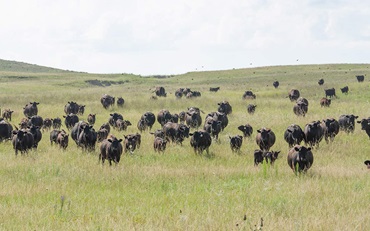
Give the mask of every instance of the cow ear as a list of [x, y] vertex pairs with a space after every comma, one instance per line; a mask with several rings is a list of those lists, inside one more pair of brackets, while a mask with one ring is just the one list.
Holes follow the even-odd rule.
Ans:
[[307, 151], [310, 151], [311, 149], [311, 147], [309, 147], [308, 146]]
[[257, 130], [258, 133], [261, 133], [261, 130]]
[[118, 142], [122, 142], [124, 140], [120, 139], [119, 138]]
[[110, 139], [106, 140], [111, 143], [114, 142]]
[[193, 136], [193, 133], [189, 133], [190, 136]]
[[355, 116], [355, 119], [359, 118], [357, 117], [359, 116]]
[[297, 151], [301, 150], [297, 147], [294, 147], [295, 152], [296, 151]]
[[357, 121], [357, 123], [361, 123], [361, 121]]

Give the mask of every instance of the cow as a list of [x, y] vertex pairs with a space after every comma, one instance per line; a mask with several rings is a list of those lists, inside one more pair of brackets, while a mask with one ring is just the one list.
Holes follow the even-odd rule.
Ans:
[[42, 134], [40, 130], [40, 127], [38, 126], [33, 125], [29, 127], [28, 132], [30, 132], [32, 134], [34, 142], [33, 143], [33, 148], [37, 149], [38, 145], [38, 144], [41, 140], [42, 138]]
[[115, 101], [115, 97], [105, 94], [101, 97], [100, 101], [102, 105], [105, 109], [107, 109], [112, 106], [114, 105]]
[[53, 129], [60, 129], [61, 125], [62, 125], [62, 121], [61, 120], [59, 117], [55, 117], [57, 118], [52, 119], [52, 125]]
[[110, 133], [111, 129], [109, 123], [104, 123], [100, 126], [99, 130], [103, 129], [104, 128], [107, 130], [108, 134]]
[[370, 139], [370, 116], [369, 118], [360, 120], [361, 121], [358, 121], [356, 122], [361, 124], [361, 130], [364, 130]]
[[220, 87], [210, 87], [210, 91], [212, 92], [216, 92], [221, 89], [220, 88]]
[[5, 119], [11, 121], [12, 117], [12, 113], [15, 111], [9, 109], [5, 109], [2, 114], [3, 119]]
[[321, 108], [322, 107], [329, 107], [331, 103], [331, 99], [326, 98], [322, 98], [320, 101]]
[[125, 140], [124, 141], [124, 151], [126, 154], [129, 150], [131, 154], [132, 154], [138, 146], [140, 146], [141, 138], [141, 136], [136, 136], [139, 134], [131, 134], [127, 135], [124, 135]]
[[323, 90], [325, 91], [325, 97], [327, 98], [328, 97], [332, 98], [333, 96], [337, 97], [335, 92], [335, 88], [330, 88], [332, 89], [327, 89]]
[[306, 146], [307, 144], [311, 147], [317, 146], [318, 148], [319, 146], [319, 144], [324, 136], [325, 132], [325, 130], [321, 122], [322, 121], [313, 121], [310, 123], [306, 124], [304, 131], [305, 135], [305, 142]]
[[42, 130], [44, 131], [47, 130], [47, 131], [51, 129], [52, 125], [53, 124], [52, 119], [48, 118], [45, 118], [43, 122]]
[[90, 113], [87, 118], [87, 122], [91, 125], [94, 125], [96, 120], [96, 114], [92, 114]]
[[167, 122], [173, 122], [173, 117], [171, 113], [166, 109], [161, 109], [157, 115], [157, 120], [159, 124], [163, 127]]
[[116, 123], [114, 127], [115, 128], [119, 131], [123, 131], [121, 130], [126, 131], [129, 125], [130, 126], [132, 125], [130, 121], [126, 120], [123, 120], [120, 119], [116, 120]]
[[0, 141], [7, 140], [9, 140], [11, 138], [13, 129], [12, 125], [8, 122], [4, 120], [1, 120], [0, 123]]
[[365, 162], [364, 160], [364, 163], [367, 167], [367, 169], [370, 169], [370, 160], [366, 160]]
[[246, 123], [248, 124], [238, 126], [238, 130], [242, 131], [243, 133], [244, 138], [250, 137], [252, 135], [253, 131], [253, 127], [250, 124]]
[[119, 107], [123, 107], [125, 102], [125, 101], [122, 97], [118, 97], [117, 100], [117, 106]]
[[326, 143], [329, 143], [329, 138], [332, 143], [335, 137], [339, 132], [339, 123], [336, 119], [332, 118], [327, 118], [322, 121], [325, 125], [325, 131], [324, 135]]
[[108, 130], [105, 128], [100, 128], [97, 132], [97, 142], [101, 142], [106, 139], [107, 139], [107, 138], [109, 134]]
[[300, 97], [300, 93], [299, 90], [295, 89], [291, 89], [290, 92], [289, 92], [287, 97], [291, 100], [289, 101], [295, 101]]
[[346, 87], [340, 88], [342, 93], [346, 94], [347, 95], [349, 90], [348, 86], [344, 86]]
[[77, 143], [78, 145], [78, 146], [82, 147], [83, 150], [88, 151], [94, 151], [97, 139], [97, 135], [95, 131], [91, 125], [87, 125], [85, 126], [84, 126], [81, 133], [79, 134]]
[[178, 115], [179, 121], [180, 123], [184, 124], [185, 123], [186, 113], [185, 111], [181, 111]]
[[324, 79], [320, 79], [318, 82], [319, 85], [323, 85], [324, 83]]
[[57, 143], [57, 138], [59, 134], [60, 133], [62, 132], [66, 134], [67, 133], [63, 130], [62, 130], [55, 129], [51, 131], [50, 134], [50, 142], [52, 146], [54, 144], [52, 143]]
[[80, 115], [83, 115], [84, 114], [86, 105], [78, 105], [78, 113], [76, 114]]
[[111, 113], [109, 118], [108, 122], [110, 126], [115, 127], [116, 125], [116, 121], [119, 119], [124, 120], [122, 115], [119, 113], [113, 112], [115, 113]]
[[243, 136], [239, 135], [236, 135], [232, 137], [229, 136], [230, 143], [230, 147], [233, 153], [234, 152], [240, 152], [241, 147], [243, 142]]
[[89, 126], [88, 123], [87, 123], [83, 121], [78, 121], [80, 122], [75, 123], [72, 129], [71, 130], [71, 137], [75, 142], [78, 146], [79, 145], [78, 141], [79, 137], [83, 130], [86, 126]]
[[63, 131], [59, 133], [56, 139], [56, 143], [59, 145], [59, 148], [63, 148], [65, 150], [68, 146], [69, 139], [69, 135]]
[[187, 125], [191, 128], [195, 128], [197, 129], [200, 125], [201, 127], [202, 119], [200, 115], [199, 111], [193, 110], [189, 110], [186, 114], [185, 120]]
[[182, 142], [184, 141], [184, 139], [189, 137], [189, 127], [183, 124], [179, 124], [171, 122], [167, 122], [162, 128], [162, 130], [164, 133], [167, 140], [172, 142], [174, 143], [181, 144], [182, 146]]
[[245, 91], [243, 94], [242, 99], [256, 99], [256, 95], [251, 91], [247, 90], [249, 91]]
[[165, 88], [161, 86], [160, 87], [156, 87], [154, 91], [153, 92], [157, 95], [155, 96], [162, 97], [166, 97], [167, 95], [166, 91], [165, 93]]
[[137, 122], [137, 127], [140, 132], [141, 133], [146, 130], [147, 130], [147, 125], [146, 125], [144, 120], [143, 119], [139, 119], [138, 124]]
[[175, 93], [176, 98], [183, 98], [181, 97], [185, 94], [183, 92], [184, 88], [180, 88], [176, 90]]
[[39, 105], [39, 102], [30, 102], [30, 103], [25, 105], [23, 112], [26, 117], [31, 117], [38, 114], [38, 109], [37, 105]]
[[34, 125], [35, 126], [42, 127], [43, 125], [44, 120], [43, 119], [41, 116], [35, 115], [34, 116], [27, 118], [29, 119], [28, 124], [28, 126]]
[[267, 128], [262, 128], [258, 130], [257, 129], [256, 142], [258, 146], [259, 146], [261, 150], [265, 151], [269, 151], [270, 148], [274, 145], [275, 141], [276, 138], [274, 133], [271, 129]]
[[216, 121], [221, 121], [221, 130], [223, 131], [226, 126], [227, 126], [229, 121], [227, 115], [225, 113], [217, 112], [212, 112], [208, 114], [205, 119], [206, 121], [208, 118], [212, 118]]
[[76, 102], [70, 101], [65, 105], [64, 110], [65, 114], [68, 115], [71, 113], [76, 114], [78, 114], [79, 110], [79, 106]]
[[167, 140], [164, 139], [160, 137], [155, 137], [153, 145], [155, 153], [156, 152], [160, 152], [164, 153], [164, 152], [166, 148]]
[[247, 108], [247, 112], [252, 115], [253, 115], [257, 106], [258, 105], [252, 104], [248, 104]]
[[212, 118], [208, 118], [205, 122], [203, 129], [209, 133], [213, 139], [218, 140], [218, 136], [221, 131], [221, 121], [217, 121]]
[[301, 145], [296, 145], [288, 151], [287, 161], [289, 166], [293, 171], [296, 175], [299, 171], [300, 174], [302, 171], [305, 172], [312, 166], [314, 158], [310, 147], [300, 146]]
[[195, 153], [201, 155], [205, 149], [206, 152], [208, 156], [209, 154], [209, 148], [212, 143], [212, 139], [209, 133], [203, 130], [198, 130], [200, 131], [196, 131], [193, 133], [189, 133], [190, 137], [191, 135], [190, 144], [192, 148], [193, 146], [194, 152]]
[[145, 128], [149, 128], [150, 131], [156, 120], [156, 119], [155, 115], [151, 112], [147, 111], [149, 112], [145, 112], [141, 117], [140, 120], [142, 120], [142, 122], [145, 127], [144, 131], [145, 130], [147, 129]]
[[274, 81], [273, 84], [274, 88], [278, 88], [279, 86], [279, 81]]
[[298, 115], [296, 116], [301, 116], [305, 117], [305, 115], [308, 111], [308, 106], [307, 104], [303, 102], [298, 102], [300, 103], [295, 103], [297, 104], [293, 106], [293, 110], [294, 114]]
[[277, 159], [280, 152], [281, 151], [269, 151], [255, 150], [254, 153], [254, 165], [256, 166], [261, 163], [262, 163], [264, 159], [266, 163], [270, 163], [270, 165], [273, 165], [276, 159]]
[[305, 141], [305, 135], [302, 129], [299, 125], [294, 124], [290, 124], [292, 125], [289, 125], [284, 133], [284, 138], [287, 143], [288, 143], [289, 147], [290, 148], [291, 148], [295, 145], [300, 145], [300, 144], [304, 139]]
[[190, 91], [185, 95], [189, 100], [189, 98], [200, 97], [201, 95], [202, 94], [198, 91]]
[[338, 121], [339, 123], [340, 130], [345, 131], [347, 133], [353, 133], [355, 129], [355, 120], [359, 117], [352, 114], [350, 115], [342, 115], [340, 116]]
[[30, 124], [29, 118], [22, 118], [20, 124], [19, 122], [20, 129], [27, 129], [27, 128]]
[[106, 159], [107, 159], [111, 167], [112, 164], [112, 161], [116, 163], [114, 164], [118, 164], [120, 160], [121, 156], [123, 152], [123, 147], [121, 143], [123, 141], [122, 139], [118, 139], [114, 137], [115, 138], [110, 139], [106, 139], [102, 141], [102, 143], [100, 147], [99, 162], [102, 161], [102, 163], [103, 165]]
[[303, 97], [299, 97], [296, 101], [297, 104], [302, 103], [307, 104], [305, 105], [309, 106], [309, 103], [307, 99]]
[[228, 101], [223, 101], [219, 103], [218, 104], [218, 112], [222, 113], [226, 113], [224, 114], [228, 115], [232, 113], [232, 107]]
[[27, 151], [32, 148], [34, 144], [33, 135], [29, 132], [23, 129], [19, 130], [15, 130], [11, 133], [13, 134], [12, 140], [13, 148], [15, 151], [15, 155], [17, 155], [19, 150], [22, 154], [29, 152]]
[[165, 133], [160, 129], [158, 129], [154, 132], [148, 132], [153, 135], [155, 136], [153, 137], [159, 137], [165, 139], [166, 138]]
[[68, 129], [74, 128], [73, 127], [74, 125], [79, 122], [79, 118], [76, 114], [72, 114], [72, 113], [70, 114], [62, 117], [65, 118], [65, 125], [67, 128]]
[[356, 75], [356, 78], [358, 82], [363, 82], [364, 80], [364, 75]]

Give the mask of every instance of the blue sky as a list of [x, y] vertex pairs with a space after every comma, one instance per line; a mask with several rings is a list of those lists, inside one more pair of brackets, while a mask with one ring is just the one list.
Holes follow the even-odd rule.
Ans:
[[191, 71], [212, 70], [278, 65], [314, 64], [329, 63], [370, 63], [370, 2], [356, 0], [346, 1], [304, 0], [300, 1], [284, 0], [275, 1], [269, 0], [231, 0], [227, 1], [213, 0], [146, 0], [128, 1], [66, 0], [62, 1], [0, 0], [0, 58], [71, 70], [95, 73], [130, 73], [146, 75], [157, 74], [179, 74]]

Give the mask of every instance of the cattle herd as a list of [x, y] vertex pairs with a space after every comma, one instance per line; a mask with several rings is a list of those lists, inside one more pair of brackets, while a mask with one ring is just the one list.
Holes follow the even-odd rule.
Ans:
[[[198, 107], [190, 107], [179, 113], [172, 113], [166, 109], [162, 109], [158, 113], [146, 112], [138, 119], [137, 125], [138, 133], [124, 135], [121, 139], [116, 137], [111, 133], [111, 128], [121, 131], [126, 131], [128, 126], [132, 126], [131, 122], [124, 119], [123, 115], [117, 112], [111, 113], [106, 123], [102, 124], [96, 132], [95, 128], [96, 114], [89, 114], [86, 121], [80, 118], [84, 115], [85, 105], [70, 101], [65, 105], [63, 118], [66, 130], [62, 129], [62, 118], [42, 118], [38, 113], [39, 102], [29, 102], [23, 109], [24, 117], [17, 126], [10, 124], [13, 111], [9, 109], [4, 109], [0, 121], [0, 141], [11, 141], [16, 155], [20, 153], [25, 154], [31, 149], [36, 149], [45, 132], [49, 132], [51, 145], [56, 144], [63, 149], [67, 149], [70, 136], [74, 143], [84, 151], [89, 152], [94, 151], [99, 145], [99, 160], [103, 163], [107, 160], [110, 165], [119, 163], [122, 153], [132, 153], [141, 146], [141, 133], [147, 132], [153, 135], [153, 148], [155, 152], [164, 153], [169, 142], [181, 146], [186, 139], [190, 138], [190, 145], [198, 155], [202, 155], [204, 151], [209, 155], [209, 148], [213, 142], [219, 142], [219, 135], [228, 125], [229, 121], [228, 117], [232, 112], [232, 105], [227, 101], [218, 102], [217, 111], [206, 113]], [[312, 166], [314, 158], [313, 150], [318, 147], [323, 138], [327, 143], [333, 142], [337, 134], [341, 131], [348, 133], [354, 133], [356, 121], [370, 138], [370, 117], [361, 119], [357, 116], [352, 114], [339, 115], [338, 120], [331, 118], [309, 122], [302, 128], [296, 124], [289, 125], [284, 132], [284, 139], [290, 149], [287, 156], [288, 165], [295, 172], [305, 172]], [[256, 166], [265, 161], [272, 165], [278, 157], [280, 151], [270, 151], [276, 140], [276, 135], [271, 128], [262, 127], [256, 130], [255, 141], [259, 149], [254, 151], [254, 162]], [[236, 128], [243, 133], [229, 137], [230, 148], [232, 152], [239, 153], [244, 140], [252, 136], [254, 130], [250, 124], [243, 124]], [[294, 102], [293, 113], [299, 116], [305, 116], [308, 112], [309, 101], [302, 97], [298, 89], [292, 89], [288, 94], [287, 98]], [[124, 100], [121, 96], [116, 101], [114, 97], [104, 93], [100, 100], [102, 106], [106, 109], [116, 104], [121, 108], [124, 104]], [[191, 90], [187, 88], [180, 88], [175, 91], [175, 97], [180, 98], [184, 96], [188, 98], [201, 96], [200, 92]], [[329, 107], [331, 103], [331, 98], [337, 96], [334, 88], [324, 89], [325, 97], [320, 100], [321, 107]], [[157, 87], [153, 92], [159, 97], [166, 97], [167, 94], [164, 87]], [[245, 91], [241, 98], [246, 99], [255, 99], [256, 95], [251, 91]], [[247, 112], [253, 116], [257, 105], [250, 103], [247, 107]], [[160, 124], [161, 128], [152, 132], [152, 127], [156, 122]], [[218, 92], [221, 87], [211, 87], [209, 92]], [[343, 94], [348, 94], [348, 85], [341, 89]], [[364, 81], [364, 76], [355, 76], [359, 82]], [[279, 88], [279, 82], [276, 81], [272, 83], [275, 88]], [[365, 160], [365, 165], [370, 169], [370, 160]], [[323, 85], [325, 80], [319, 79], [319, 85]], [[305, 146], [300, 144], [304, 142]]]

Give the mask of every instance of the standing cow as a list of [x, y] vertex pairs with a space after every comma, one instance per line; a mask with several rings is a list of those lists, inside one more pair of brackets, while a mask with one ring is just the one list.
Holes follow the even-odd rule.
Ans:
[[301, 142], [305, 139], [305, 135], [303, 131], [300, 126], [295, 124], [290, 124], [284, 133], [284, 138], [285, 140], [288, 144], [290, 148], [294, 146], [295, 145], [300, 145]]
[[355, 129], [355, 120], [359, 117], [352, 114], [350, 115], [341, 115], [338, 120], [340, 129], [341, 130], [345, 131], [347, 133], [353, 133]]
[[196, 131], [193, 133], [189, 133], [190, 137], [191, 135], [190, 143], [191, 147], [193, 147], [195, 153], [201, 155], [205, 149], [206, 152], [208, 156], [209, 152], [209, 148], [212, 142], [212, 141], [211, 137], [209, 133], [203, 130], [199, 130], [201, 131]]
[[319, 85], [323, 85], [324, 83], [324, 79], [320, 79], [318, 82]]
[[257, 129], [256, 142], [258, 146], [259, 146], [261, 150], [266, 151], [267, 151], [274, 145], [275, 141], [276, 138], [274, 133], [271, 129], [267, 128], [262, 128], [258, 130]]
[[364, 80], [364, 75], [356, 75], [356, 78], [358, 82], [363, 82]]
[[243, 136], [239, 135], [238, 135], [231, 137], [229, 135], [230, 143], [230, 149], [231, 147], [232, 152], [240, 152], [241, 147], [243, 142]]
[[102, 105], [105, 109], [109, 108], [109, 107], [114, 105], [115, 101], [115, 97], [111, 96], [107, 94], [105, 94], [101, 97], [100, 101]]
[[358, 121], [356, 122], [361, 124], [361, 130], [364, 130], [370, 139], [370, 116], [369, 118], [360, 120], [361, 121]]
[[336, 95], [335, 88], [330, 88], [332, 89], [327, 89], [323, 90], [325, 91], [325, 97], [327, 98], [328, 97], [332, 98], [333, 96], [338, 97]]
[[300, 97], [300, 93], [299, 90], [295, 89], [291, 89], [289, 93], [288, 92], [288, 97], [290, 100], [291, 101], [295, 101]]
[[332, 118], [326, 118], [328, 119], [324, 119], [323, 122], [325, 125], [325, 133], [324, 135], [326, 143], [329, 143], [330, 140], [332, 143], [335, 137], [339, 132], [339, 123], [336, 119]]
[[31, 117], [38, 114], [38, 109], [37, 105], [39, 105], [39, 102], [30, 102], [30, 103], [25, 105], [24, 110], [23, 112], [26, 117]]
[[156, 87], [154, 91], [153, 92], [157, 95], [155, 96], [162, 97], [166, 97], [167, 95], [166, 91], [165, 93], [165, 88], [161, 86], [160, 87]]
[[340, 88], [342, 93], [346, 94], [347, 95], [349, 90], [348, 86], [344, 86], [346, 87]]
[[304, 131], [305, 135], [305, 143], [312, 147], [316, 146], [319, 147], [319, 144], [324, 136], [325, 132], [325, 131], [322, 124], [321, 125], [321, 121], [313, 121], [313, 122], [306, 124]]
[[320, 100], [320, 103], [321, 107], [329, 107], [331, 103], [331, 99], [323, 98]]
[[244, 138], [249, 137], [252, 135], [253, 131], [253, 127], [250, 124], [246, 123], [248, 124], [238, 126], [238, 130], [242, 131], [243, 133]]
[[112, 138], [103, 140], [101, 145], [100, 147], [99, 162], [102, 161], [102, 163], [103, 165], [106, 159], [107, 159], [111, 167], [112, 164], [112, 160], [115, 164], [118, 164], [120, 160], [123, 151], [123, 147], [121, 143], [122, 141], [122, 139], [118, 139], [114, 137]]
[[258, 105], [253, 104], [249, 104], [247, 107], [247, 112], [252, 115], [253, 115], [257, 106]]
[[290, 168], [297, 174], [297, 172], [305, 172], [312, 166], [314, 158], [310, 147], [306, 147], [298, 145], [296, 145], [288, 152], [287, 161]]
[[232, 107], [228, 101], [223, 101], [217, 104], [219, 105], [218, 109], [218, 112], [224, 113], [228, 115], [232, 113]]
[[278, 88], [279, 86], [279, 81], [274, 81], [273, 84], [274, 88]]
[[9, 109], [5, 109], [2, 114], [2, 117], [7, 120], [11, 121], [12, 117], [12, 113], [15, 112]]

